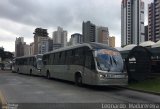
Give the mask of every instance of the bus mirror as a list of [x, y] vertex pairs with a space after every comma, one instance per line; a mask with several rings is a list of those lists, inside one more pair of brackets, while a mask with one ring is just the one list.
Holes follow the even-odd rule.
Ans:
[[97, 51], [94, 51], [93, 55], [94, 53], [94, 57], [97, 57]]

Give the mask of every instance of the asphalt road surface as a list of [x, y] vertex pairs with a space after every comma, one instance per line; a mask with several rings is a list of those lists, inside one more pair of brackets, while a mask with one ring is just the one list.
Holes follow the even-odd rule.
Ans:
[[[63, 81], [51, 79], [51, 80], [45, 79], [47, 78], [41, 77], [31, 76], [13, 73], [9, 71], [0, 71], [0, 86], [1, 100], [3, 97], [3, 102], [5, 102], [11, 105], [11, 106], [15, 104], [19, 104], [19, 107], [21, 106], [20, 104], [24, 104], [22, 105], [26, 107], [33, 104], [39, 106], [43, 104], [58, 106], [62, 108], [64, 106], [60, 106], [58, 105], [68, 104], [72, 104], [73, 107], [79, 106], [79, 108], [85, 108], [81, 106], [83, 105], [82, 104], [90, 105], [94, 104], [93, 106], [98, 103], [98, 106], [101, 102], [101, 108], [97, 107], [96, 109], [102, 109], [102, 105], [102, 103], [160, 103], [160, 96], [144, 93], [130, 90], [126, 89], [122, 89], [114, 87], [93, 87], [89, 86], [79, 87], [70, 82]], [[71, 108], [70, 106], [69, 108], [65, 108], [67, 109]], [[20, 108], [17, 109], [22, 109], [22, 107]]]

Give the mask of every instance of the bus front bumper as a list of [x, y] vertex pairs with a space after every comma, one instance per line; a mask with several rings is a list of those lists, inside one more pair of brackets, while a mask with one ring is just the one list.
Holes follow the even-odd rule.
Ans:
[[105, 79], [99, 79], [93, 83], [95, 84], [93, 85], [107, 86], [124, 86], [128, 85], [128, 78], [117, 78], [119, 79], [115, 78], [109, 78]]

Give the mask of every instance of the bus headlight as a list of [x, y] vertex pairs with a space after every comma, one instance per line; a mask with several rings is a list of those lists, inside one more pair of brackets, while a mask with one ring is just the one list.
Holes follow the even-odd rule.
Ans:
[[102, 74], [99, 74], [100, 79], [101, 78], [105, 78], [106, 76]]

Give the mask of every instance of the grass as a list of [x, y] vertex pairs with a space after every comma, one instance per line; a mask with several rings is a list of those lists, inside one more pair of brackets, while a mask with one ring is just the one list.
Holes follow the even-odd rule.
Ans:
[[130, 83], [128, 87], [131, 88], [141, 90], [155, 92], [159, 92], [160, 94], [160, 77], [155, 78], [149, 79], [148, 79], [144, 81], [136, 83]]

